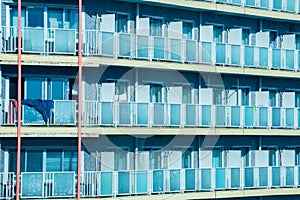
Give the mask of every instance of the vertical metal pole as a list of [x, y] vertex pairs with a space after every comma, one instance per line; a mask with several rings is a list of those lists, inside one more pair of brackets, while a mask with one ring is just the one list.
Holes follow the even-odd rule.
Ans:
[[21, 68], [21, 0], [18, 0], [18, 93], [17, 112], [18, 115], [17, 120], [17, 164], [16, 191], [16, 200], [19, 200], [20, 198], [20, 167], [21, 147], [21, 73], [22, 75]]
[[81, 181], [81, 126], [82, 106], [82, 0], [79, 0], [78, 17], [78, 166], [77, 185], [77, 200], [81, 199], [80, 198], [80, 194], [81, 188], [80, 189]]

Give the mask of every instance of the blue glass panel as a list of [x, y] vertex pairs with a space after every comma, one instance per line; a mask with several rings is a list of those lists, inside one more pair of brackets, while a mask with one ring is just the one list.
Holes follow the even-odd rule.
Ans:
[[68, 53], [75, 54], [76, 50], [76, 35], [75, 30], [59, 29], [55, 29], [55, 52], [58, 53]]
[[212, 54], [211, 43], [205, 42], [203, 42], [202, 45], [202, 62], [205, 63], [211, 63], [212, 61]]
[[241, 5], [241, 0], [232, 0], [232, 4]]
[[231, 64], [236, 65], [240, 65], [240, 46], [238, 45], [232, 45], [231, 48]]
[[180, 191], [180, 170], [170, 170], [170, 191]]
[[201, 189], [208, 190], [212, 189], [211, 188], [211, 169], [201, 169]]
[[226, 3], [226, 0], [216, 0], [216, 2], [225, 3]]
[[112, 194], [112, 172], [101, 172], [100, 175], [101, 182], [100, 187], [101, 195], [108, 195]]
[[108, 32], [102, 32], [102, 54], [109, 55], [113, 55], [114, 53], [114, 33]]
[[281, 50], [279, 49], [273, 49], [272, 52], [272, 67], [278, 69], [280, 69], [281, 65]]
[[231, 109], [231, 126], [240, 126], [240, 107], [238, 106], [232, 106]]
[[268, 48], [261, 48], [263, 47], [259, 48], [259, 66], [264, 67], [268, 67]]
[[146, 36], [137, 36], [137, 48], [138, 46], [137, 53], [137, 57], [142, 58], [148, 58], [148, 48], [149, 50], [148, 41], [148, 37]]
[[293, 127], [294, 125], [294, 109], [292, 108], [287, 108], [286, 111], [286, 126], [289, 127]]
[[[300, 57], [300, 51], [298, 51], [298, 66], [297, 70], [299, 70], [300, 68], [300, 61], [299, 63]], [[299, 8], [300, 10], [300, 5]]]
[[124, 103], [120, 102], [119, 105], [119, 123], [122, 124], [130, 124], [130, 114], [131, 116], [130, 109], [130, 103]]
[[104, 124], [113, 124], [113, 103], [109, 102], [102, 102], [102, 106], [101, 119], [101, 123]]
[[154, 103], [154, 124], [159, 125], [163, 125], [164, 123], [164, 104], [158, 103]]
[[55, 113], [54, 114], [54, 123], [57, 124], [75, 124], [75, 101], [55, 101], [54, 106]]
[[46, 171], [49, 172], [53, 172], [62, 171], [62, 152], [60, 151], [49, 151], [47, 150], [46, 167]]
[[297, 110], [298, 114], [298, 127], [300, 127], [300, 109]]
[[136, 175], [136, 193], [147, 193], [148, 191], [148, 172], [144, 171], [146, 172], [137, 172]]
[[289, 69], [293, 70], [295, 66], [294, 63], [294, 51], [292, 50], [286, 50], [286, 68]]
[[128, 194], [129, 192], [130, 181], [129, 178], [129, 172], [118, 172], [118, 194]]
[[171, 111], [170, 109], [170, 121], [171, 125], [180, 125], [181, 117], [181, 106], [178, 104], [171, 104], [170, 107]]
[[196, 56], [197, 42], [195, 41], [190, 40], [186, 40], [186, 61], [191, 62], [195, 62], [196, 60]]
[[78, 167], [77, 162], [78, 164], [78, 158], [77, 151], [64, 151], [63, 168], [64, 171], [73, 171], [77, 172]]
[[245, 168], [245, 187], [254, 187], [254, 179], [253, 174], [254, 176], [254, 172], [253, 168]]
[[295, 0], [286, 0], [287, 2], [286, 1], [287, 5], [287, 11], [291, 11], [294, 12], [295, 10]]
[[165, 59], [165, 49], [164, 40], [165, 39], [161, 38], [154, 37], [154, 59]]
[[156, 170], [154, 171], [153, 172], [153, 192], [162, 192], [164, 189], [164, 183], [163, 185], [164, 175], [163, 170]]
[[224, 189], [225, 187], [225, 168], [216, 168], [216, 188], [219, 189]]
[[43, 124], [45, 123], [43, 119], [42, 114], [35, 109], [35, 108], [24, 105], [23, 106], [23, 123], [26, 124]]
[[171, 56], [171, 60], [173, 60], [180, 61], [181, 59], [181, 40], [179, 39], [170, 39]]
[[282, 9], [282, 0], [273, 0], [273, 9], [280, 10]]
[[24, 52], [38, 52], [42, 53], [45, 52], [45, 42], [44, 33], [44, 29], [40, 28], [24, 28], [23, 49]]
[[225, 64], [226, 60], [225, 58], [226, 52], [226, 46], [225, 44], [217, 43], [216, 46], [216, 63], [221, 64]]
[[245, 116], [245, 122], [244, 122], [246, 127], [252, 127], [254, 124], [254, 110], [257, 108], [251, 107], [245, 107], [245, 113], [244, 118]]
[[26, 162], [29, 163], [31, 163], [26, 166], [26, 171], [29, 172], [42, 172], [43, 170], [43, 152], [40, 150], [28, 150], [27, 153], [27, 157]]
[[280, 178], [281, 180], [280, 171], [280, 167], [273, 167], [272, 170], [272, 186], [280, 186]]
[[221, 126], [225, 126], [226, 124], [226, 115], [225, 110], [226, 112], [225, 106], [216, 106], [216, 125]]
[[42, 99], [43, 93], [43, 83], [44, 79], [40, 78], [27, 78], [26, 81], [26, 98], [29, 99]]
[[42, 173], [22, 173], [21, 180], [22, 180], [21, 189], [21, 196], [24, 197], [41, 197], [43, 194], [43, 177]]
[[231, 188], [240, 188], [240, 168], [232, 168], [231, 171]]
[[269, 0], [260, 0], [260, 7], [263, 8], [269, 8]]
[[298, 187], [300, 184], [300, 167], [298, 167]]
[[205, 106], [202, 106], [202, 125], [210, 125], [211, 123], [211, 106], [207, 105], [203, 105]]
[[137, 124], [141, 125], [145, 125], [148, 124], [148, 103], [138, 103], [137, 106]]
[[294, 167], [286, 167], [286, 186], [294, 186]]
[[196, 106], [194, 105], [186, 105], [186, 125], [196, 125]]
[[74, 179], [74, 173], [55, 173], [54, 176], [54, 196], [67, 197], [69, 196], [70, 197], [75, 195], [74, 186], [75, 186]]
[[261, 167], [263, 168], [259, 168], [259, 186], [262, 187], [267, 187], [268, 185], [268, 168], [266, 167]]
[[259, 126], [268, 126], [268, 108], [261, 107], [260, 109], [259, 107]]
[[128, 34], [119, 34], [119, 56], [129, 57], [131, 54], [131, 50], [130, 45], [131, 47], [131, 42], [130, 35]]
[[195, 190], [196, 188], [195, 181], [196, 173], [195, 175], [195, 170], [193, 169], [186, 169], [185, 172], [185, 190]]
[[255, 5], [255, 0], [246, 0], [246, 6], [249, 6], [254, 7]]
[[244, 57], [245, 66], [254, 66], [254, 47], [250, 46], [245, 46], [245, 50]]
[[280, 118], [281, 120], [280, 116], [281, 118], [280, 114], [281, 110], [280, 108], [272, 108], [272, 126], [280, 126]]

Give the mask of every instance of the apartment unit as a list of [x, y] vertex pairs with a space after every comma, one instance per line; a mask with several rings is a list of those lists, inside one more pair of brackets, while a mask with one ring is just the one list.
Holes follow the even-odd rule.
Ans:
[[[18, 16], [16, 0], [1, 0], [0, 66], [0, 199], [15, 199], [17, 151], [16, 141], [17, 131], [17, 118], [21, 115], [22, 132], [21, 155], [21, 198], [63, 198], [76, 197], [78, 176], [76, 167], [81, 166], [81, 198], [108, 197], [141, 195], [146, 198], [150, 195], [176, 195], [180, 199], [252, 197], [270, 196], [269, 199], [300, 194], [300, 80], [300, 0], [208, 0], [202, 1], [172, 0], [84, 0], [82, 10], [82, 53], [83, 57], [82, 100], [82, 112], [78, 113], [78, 20], [78, 2], [73, 0], [23, 0], [21, 12], [22, 70], [22, 112], [17, 114], [18, 86], [17, 82]], [[80, 162], [77, 151], [77, 135], [78, 115], [82, 115], [82, 148]]]

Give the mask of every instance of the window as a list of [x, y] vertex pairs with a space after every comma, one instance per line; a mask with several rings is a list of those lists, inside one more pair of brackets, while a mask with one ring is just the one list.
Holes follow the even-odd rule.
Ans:
[[78, 10], [76, 9], [65, 9], [65, 15], [64, 28], [69, 29], [76, 29], [74, 30], [78, 31]]
[[222, 98], [223, 90], [221, 89], [214, 89], [213, 92], [213, 104], [216, 105], [222, 105], [223, 103], [223, 96]]
[[151, 158], [150, 166], [151, 164], [150, 169], [160, 169], [162, 168], [161, 164], [163, 163], [161, 163], [162, 159], [162, 155], [161, 157], [162, 152], [160, 151], [153, 151], [155, 150], [151, 151], [151, 156], [150, 160]]
[[150, 102], [155, 103], [161, 103], [162, 101], [162, 85], [158, 84], [150, 84]]
[[50, 150], [52, 151], [47, 151], [46, 164], [46, 171], [49, 172], [53, 172], [62, 171], [62, 150]]
[[296, 107], [300, 107], [300, 92], [296, 92], [295, 95], [295, 105]]
[[73, 171], [77, 172], [77, 161], [78, 159], [77, 152], [73, 151], [67, 151], [63, 152], [63, 170], [66, 171]]
[[128, 100], [127, 95], [128, 97], [127, 87], [128, 89], [128, 83], [124, 81], [118, 81], [117, 83], [116, 81], [115, 95], [116, 101], [123, 101], [123, 102]]
[[[10, 151], [9, 154], [9, 172], [15, 172], [16, 174], [16, 167], [17, 153], [14, 151]], [[20, 161], [21, 159], [20, 165], [21, 163], [20, 170], [21, 172], [25, 172], [25, 151], [21, 151], [21, 157]]]
[[248, 147], [242, 147], [241, 150], [241, 155], [243, 162], [243, 166], [245, 167], [249, 167], [250, 165], [250, 154], [249, 156], [250, 152], [250, 148]]
[[218, 148], [214, 149], [212, 151], [212, 167], [215, 168], [222, 167], [222, 149]]
[[191, 104], [192, 102], [192, 90], [191, 86], [182, 86], [182, 95], [183, 95], [182, 99], [182, 103], [185, 104]]
[[213, 41], [216, 42], [223, 42], [222, 37], [223, 27], [221, 26], [214, 26], [213, 29]]
[[190, 168], [192, 167], [191, 158], [191, 149], [187, 149], [187, 150], [183, 152], [182, 157], [182, 168]]
[[44, 27], [44, 8], [34, 7], [28, 7], [28, 27]]
[[245, 45], [249, 45], [249, 40], [250, 30], [246, 28], [243, 28], [242, 31], [242, 44]]
[[183, 39], [192, 39], [192, 34], [193, 24], [194, 23], [190, 22], [183, 21]]
[[48, 17], [48, 28], [63, 28], [63, 9], [48, 9], [48, 13], [47, 11]]
[[273, 90], [270, 90], [269, 93], [269, 106], [274, 107], [276, 106], [276, 96], [277, 92]]
[[269, 166], [276, 166], [276, 148], [269, 148]]
[[241, 91], [241, 104], [242, 106], [246, 106], [249, 105], [249, 93], [250, 89], [248, 88], [242, 88]]
[[127, 24], [129, 16], [125, 14], [116, 14], [116, 28], [117, 32], [126, 33], [128, 32], [128, 24]]
[[299, 50], [300, 50], [300, 35], [296, 35], [296, 49]]
[[277, 38], [278, 33], [275, 31], [270, 31], [270, 36], [269, 41], [270, 39], [270, 45], [269, 46], [273, 48], [277, 48], [276, 40]]
[[300, 165], [300, 147], [296, 147], [295, 152], [295, 165], [298, 166]]
[[[10, 22], [11, 24], [9, 25], [16, 27], [18, 26], [18, 11], [16, 7], [12, 7], [14, 8], [11, 8], [10, 15]], [[25, 13], [26, 13], [24, 8], [22, 8], [21, 11], [21, 24], [23, 28], [25, 25]]]
[[42, 78], [27, 78], [26, 81], [26, 89], [25, 98], [30, 99], [44, 99], [44, 91], [45, 93], [44, 84], [44, 79]]
[[162, 19], [156, 18], [150, 18], [150, 35], [153, 36], [162, 36]]
[[127, 170], [127, 151], [125, 150], [120, 149], [116, 151], [115, 162], [115, 170]]

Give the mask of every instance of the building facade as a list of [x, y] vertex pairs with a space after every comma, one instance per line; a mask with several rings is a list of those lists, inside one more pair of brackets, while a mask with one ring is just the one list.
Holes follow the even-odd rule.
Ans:
[[[145, 1], [129, 0], [87, 0], [83, 2], [82, 27], [83, 80], [82, 113], [78, 113], [78, 2], [73, 0], [46, 1], [22, 0], [21, 20], [22, 29], [22, 112], [17, 114], [17, 0], [1, 0], [0, 81], [0, 193], [0, 199], [15, 198], [16, 163], [16, 129], [17, 115], [21, 114], [22, 122], [21, 179], [21, 198], [76, 197], [77, 165], [81, 164], [81, 197], [108, 197], [140, 195], [147, 197], [151, 194], [178, 193], [178, 198], [202, 198], [217, 194], [218, 198], [232, 197], [279, 196], [300, 194], [300, 133], [300, 16], [300, 0], [211, 0], [193, 1], [149, 0]], [[82, 115], [82, 143], [81, 162], [77, 158], [77, 115]]]

